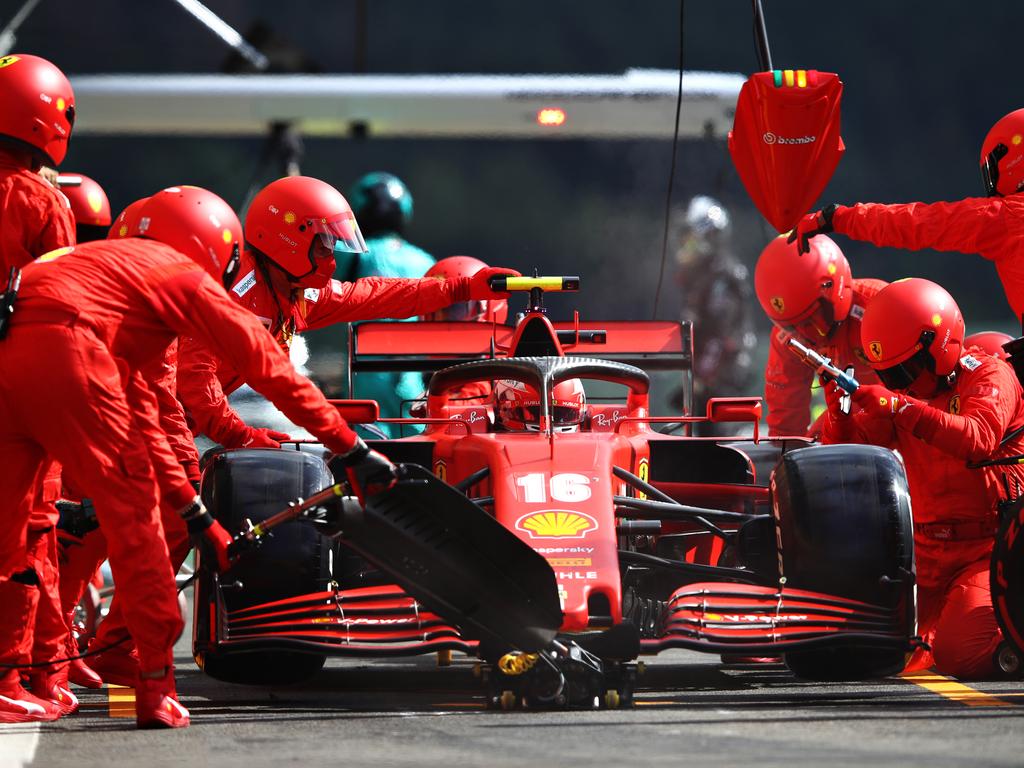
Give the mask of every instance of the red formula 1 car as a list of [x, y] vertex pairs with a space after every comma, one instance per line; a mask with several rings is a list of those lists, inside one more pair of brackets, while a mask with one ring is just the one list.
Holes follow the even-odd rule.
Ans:
[[[793, 673], [810, 679], [865, 678], [898, 673], [915, 634], [914, 564], [909, 494], [900, 458], [889, 450], [859, 445], [823, 446], [797, 441], [758, 440], [759, 398], [711, 399], [705, 415], [650, 416], [648, 370], [674, 370], [688, 377], [692, 346], [689, 325], [667, 322], [551, 323], [542, 308], [542, 292], [571, 285], [573, 278], [519, 278], [508, 287], [530, 289], [530, 307], [514, 328], [476, 323], [363, 323], [351, 337], [352, 370], [432, 370], [425, 399], [422, 434], [370, 443], [403, 467], [403, 481], [387, 505], [393, 526], [367, 545], [364, 512], [348, 501], [345, 514], [327, 510], [344, 474], [319, 450], [227, 450], [208, 461], [203, 478], [203, 497], [221, 523], [264, 542], [221, 577], [199, 565], [195, 599], [194, 652], [207, 674], [228, 681], [262, 683], [296, 680], [319, 669], [328, 655], [392, 656], [456, 650], [483, 659], [492, 704], [614, 706], [631, 699], [634, 660], [673, 647], [732, 654], [783, 656]], [[468, 386], [497, 380], [523, 381], [540, 392], [540, 431], [499, 431], [489, 401], [461, 399]], [[549, 408], [553, 386], [571, 377], [595, 382], [618, 397], [589, 400], [586, 418], [578, 432], [556, 432]], [[691, 438], [689, 424], [702, 420], [752, 422], [754, 439]], [[374, 402], [341, 401], [338, 406], [352, 422], [376, 420]], [[456, 573], [462, 560], [478, 559], [462, 578], [435, 579], [433, 551]], [[407, 551], [397, 538], [418, 535], [424, 547], [461, 537], [458, 548]], [[303, 516], [318, 525], [279, 521]], [[384, 503], [370, 500], [366, 516]]]

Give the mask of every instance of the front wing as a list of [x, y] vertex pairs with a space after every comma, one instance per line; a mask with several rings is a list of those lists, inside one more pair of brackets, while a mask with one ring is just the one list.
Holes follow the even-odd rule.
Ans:
[[[904, 611], [808, 591], [729, 583], [701, 583], [679, 588], [669, 601], [662, 635], [640, 640], [641, 654], [653, 655], [675, 647], [713, 653], [772, 655], [811, 647], [849, 645], [911, 649], [911, 631]], [[210, 625], [216, 627], [209, 651], [220, 652], [280, 648], [343, 656], [407, 656], [453, 649], [475, 657], [478, 643], [461, 637], [458, 629], [424, 608], [398, 586], [388, 585], [314, 593], [228, 611], [217, 593]]]
[[664, 634], [658, 638], [643, 640], [641, 644], [643, 653], [656, 653], [671, 648], [681, 648], [720, 653], [742, 653], [774, 655], [788, 651], [824, 645], [851, 645], [910, 649], [911, 627], [907, 626], [907, 611], [903, 608], [888, 608], [848, 599], [802, 590], [729, 583], [697, 583], [678, 589], [669, 601]]

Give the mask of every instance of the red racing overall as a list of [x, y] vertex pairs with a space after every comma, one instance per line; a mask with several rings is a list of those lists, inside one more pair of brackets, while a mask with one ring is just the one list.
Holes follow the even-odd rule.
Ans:
[[1010, 305], [1018, 320], [1024, 312], [1024, 260], [1021, 255], [1024, 244], [1024, 195], [1017, 194], [1004, 197], [970, 198], [955, 202], [895, 204], [859, 204], [852, 206], [837, 206], [831, 222], [834, 232], [882, 246], [916, 250], [927, 248], [978, 254], [994, 263]]
[[[317, 434], [333, 452], [346, 452], [355, 443], [355, 435], [311, 383], [299, 376], [253, 315], [240, 310], [198, 265], [167, 246], [151, 241], [131, 239], [88, 243], [58, 258], [34, 263], [25, 269], [21, 296], [10, 335], [0, 345], [0, 367], [15, 374], [0, 380], [0, 461], [10, 469], [0, 477], [0, 494], [23, 500], [39, 480], [44, 452], [61, 459], [75, 486], [94, 500], [99, 520], [107, 535], [110, 561], [144, 672], [161, 669], [171, 663], [171, 647], [181, 628], [171, 569], [163, 539], [155, 478], [160, 480], [160, 501], [176, 510], [189, 504], [195, 493], [160, 429], [156, 397], [139, 372], [163, 358], [175, 335], [197, 337], [240, 371], [291, 418]], [[0, 573], [10, 573], [11, 556], [28, 514], [25, 502], [0, 536]]]
[[[60, 495], [60, 466], [52, 463], [46, 471], [46, 481], [37, 485], [39, 492], [32, 503], [31, 521], [27, 529], [22, 529], [24, 559], [7, 573], [0, 573], [0, 663], [10, 665], [49, 661], [63, 655], [62, 634], [66, 633], [58, 596], [55, 525], [57, 516], [53, 503]], [[29, 168], [30, 161], [26, 155], [0, 147], [0, 290], [6, 286], [8, 274], [12, 267], [21, 268], [46, 252], [75, 243], [75, 225], [67, 198]], [[38, 580], [38, 588], [4, 578], [10, 572], [34, 571]], [[42, 624], [37, 638], [35, 631], [37, 621]], [[0, 668], [0, 677], [7, 670]]]
[[[336, 323], [388, 318], [402, 318], [429, 313], [463, 300], [470, 278], [422, 279], [371, 277], [348, 283], [333, 280], [323, 289], [292, 290], [281, 287], [272, 288], [262, 276], [250, 254], [243, 256], [239, 276], [228, 294], [238, 303], [255, 315], [284, 349], [288, 349], [295, 333], [327, 326]], [[226, 396], [247, 381], [227, 360], [220, 359], [196, 339], [183, 337], [179, 357], [178, 394], [194, 424], [195, 434], [204, 434], [226, 447], [243, 447], [255, 432], [230, 408]]]

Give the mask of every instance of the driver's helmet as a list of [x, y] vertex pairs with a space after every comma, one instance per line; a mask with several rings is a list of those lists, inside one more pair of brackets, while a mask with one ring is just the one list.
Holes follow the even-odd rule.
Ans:
[[[498, 380], [494, 386], [493, 397], [496, 425], [511, 431], [540, 431], [540, 399], [536, 390], [531, 386], [516, 380]], [[560, 382], [553, 388], [550, 408], [553, 430], [557, 432], [577, 432], [586, 415], [586, 397], [581, 380], [573, 378]]]

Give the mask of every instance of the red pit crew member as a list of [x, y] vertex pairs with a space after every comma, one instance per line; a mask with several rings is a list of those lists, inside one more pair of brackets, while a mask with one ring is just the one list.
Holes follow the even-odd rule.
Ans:
[[74, 94], [63, 72], [47, 60], [26, 54], [0, 56], [0, 162], [0, 287], [5, 287], [10, 267], [22, 267], [44, 253], [74, 243], [74, 223], [67, 199], [39, 175], [38, 170], [45, 165], [57, 167], [64, 159], [75, 116]]
[[815, 436], [820, 429], [817, 423], [809, 429], [811, 396], [815, 372], [789, 350], [786, 343], [791, 336], [829, 359], [840, 368], [853, 365], [857, 380], [866, 383], [877, 383], [878, 379], [861, 350], [861, 322], [867, 302], [887, 284], [878, 279], [854, 279], [845, 256], [832, 240], [822, 235], [810, 240], [809, 254], [801, 257], [794, 244], [787, 243], [785, 235], [770, 242], [759, 257], [755, 272], [755, 287], [759, 303], [777, 328], [771, 336], [765, 375], [765, 397], [769, 435]]
[[858, 442], [889, 447], [900, 451], [906, 467], [913, 510], [919, 608], [919, 630], [932, 649], [931, 654], [919, 651], [908, 665], [908, 671], [934, 665], [939, 673], [970, 679], [984, 679], [995, 671], [993, 656], [1002, 637], [991, 604], [989, 565], [997, 524], [997, 504], [1024, 487], [1024, 467], [984, 465], [986, 461], [1024, 452], [1024, 435], [1013, 432], [1024, 425], [1024, 408], [1020, 385], [1010, 366], [976, 348], [963, 350], [964, 323], [955, 301], [941, 286], [923, 279], [904, 279], [884, 288], [866, 309], [862, 327], [865, 351], [883, 384], [862, 385], [853, 395], [853, 414], [846, 417], [838, 406], [841, 392], [833, 383], [825, 386], [829, 407], [824, 433], [825, 443]]
[[[52, 249], [75, 244], [74, 225], [68, 200], [39, 175], [43, 166], [55, 167], [63, 161], [74, 120], [74, 94], [64, 74], [49, 61], [32, 55], [13, 54], [0, 57], [0, 192], [0, 292], [5, 288], [12, 268], [20, 268]], [[77, 701], [67, 687], [66, 664], [50, 668], [30, 668], [31, 695], [23, 689], [17, 665], [48, 662], [63, 655], [63, 642], [53, 643], [46, 633], [37, 638], [33, 632], [38, 617], [49, 627], [63, 624], [57, 599], [56, 542], [54, 527], [57, 516], [53, 503], [60, 495], [60, 466], [50, 464], [33, 502], [30, 526], [20, 529], [21, 541], [14, 546], [22, 553], [20, 561], [0, 573], [0, 665], [0, 722], [52, 720], [77, 708]]]
[[[71, 661], [69, 676], [72, 682], [87, 687], [98, 687], [105, 683], [131, 686], [139, 673], [138, 655], [125, 621], [122, 597], [116, 592], [109, 611], [89, 647], [93, 655], [87, 660]], [[155, 396], [158, 404], [158, 420], [177, 461], [187, 468], [198, 468], [198, 454], [176, 394], [178, 340], [169, 345], [161, 359], [156, 359], [140, 368], [142, 377]], [[97, 530], [86, 535], [79, 545], [66, 547], [61, 569], [61, 602], [66, 613], [72, 613], [96, 571], [107, 556], [107, 546], [103, 531]], [[176, 510], [161, 504], [161, 520], [173, 568], [178, 569], [191, 548], [189, 533]], [[143, 198], [131, 204], [116, 218], [107, 237], [114, 239], [132, 236], [141, 221], [141, 211], [150, 198]], [[198, 488], [198, 474], [190, 478]]]
[[[74, 609], [87, 582], [91, 581], [97, 566], [105, 559], [105, 546], [98, 561], [91, 557], [84, 558], [96, 563], [83, 578], [71, 605], [63, 603], [72, 593], [64, 567], [70, 564], [72, 581], [80, 581], [74, 574], [75, 559], [69, 562], [67, 544], [71, 539], [65, 531], [60, 531], [59, 559], [60, 563], [59, 589], [54, 594], [42, 593], [35, 629], [36, 641], [52, 642], [57, 639], [58, 633], [63, 632], [66, 655], [72, 657], [77, 656], [77, 645], [70, 630]], [[75, 225], [75, 237], [77, 244], [105, 238], [112, 221], [109, 199], [101, 185], [86, 175], [72, 171], [65, 171], [57, 177], [59, 188], [69, 202]], [[88, 687], [100, 687], [103, 683], [82, 658], [74, 658], [68, 665], [67, 675], [71, 682]], [[73, 558], [81, 559], [80, 547], [73, 551]], [[102, 540], [102, 534], [94, 533], [95, 537]], [[57, 611], [61, 620], [56, 620]], [[76, 540], [75, 545], [83, 543]], [[52, 604], [56, 610], [50, 610]]]
[[1003, 360], [1008, 360], [1009, 356], [1003, 345], [1013, 340], [1013, 337], [1008, 334], [996, 331], [983, 331], [968, 335], [964, 341], [965, 348], [969, 348], [973, 346], [979, 347], [988, 354]]
[[877, 245], [913, 250], [928, 249], [974, 253], [994, 262], [1009, 303], [1018, 319], [1024, 315], [1024, 261], [1020, 257], [1024, 234], [1024, 119], [1024, 108], [1005, 115], [991, 128], [982, 145], [980, 163], [987, 198], [969, 198], [955, 202], [894, 204], [890, 205], [870, 203], [847, 206], [832, 205], [802, 218], [793, 233], [804, 251], [809, 237], [819, 233], [834, 232]]
[[[162, 533], [157, 502], [176, 508], [215, 564], [227, 568], [229, 536], [203, 507], [158, 427], [156, 399], [138, 370], [162, 356], [177, 334], [198, 337], [239, 370], [292, 419], [310, 430], [347, 462], [357, 494], [370, 486], [386, 488], [394, 479], [392, 464], [363, 444], [310, 382], [295, 373], [288, 359], [251, 314], [240, 310], [217, 281], [241, 237], [241, 225], [224, 201], [203, 189], [170, 188], [154, 195], [142, 208], [139, 228], [146, 235], [119, 241], [100, 241], [50, 254], [26, 268], [11, 332], [0, 344], [0, 367], [8, 373], [0, 382], [0, 463], [7, 469], [0, 477], [0, 495], [18, 501], [18, 515], [0, 535], [0, 574], [9, 574], [19, 559], [18, 532], [24, 528], [32, 492], [47, 454], [57, 457], [83, 494], [93, 499], [101, 527], [108, 533], [109, 559], [141, 662], [136, 688], [137, 723], [141, 727], [182, 727], [189, 724], [188, 712], [176, 701], [171, 648], [182, 627], [172, 571]], [[314, 247], [331, 252], [326, 234]]]
[[[443, 279], [367, 277], [347, 284], [331, 278], [336, 267], [333, 252], [314, 253], [310, 246], [321, 233], [335, 237], [337, 251], [362, 252], [367, 250], [357, 223], [345, 198], [328, 183], [308, 177], [284, 177], [268, 185], [254, 199], [245, 218], [245, 248], [240, 269], [228, 292], [235, 301], [258, 317], [282, 348], [288, 349], [294, 333], [342, 322], [425, 315], [458, 302], [505, 300], [509, 294], [492, 292], [488, 284], [490, 277], [518, 273], [512, 270], [485, 267], [469, 276], [454, 276]], [[202, 433], [226, 447], [276, 447], [287, 435], [250, 427], [229, 407], [226, 395], [247, 381], [238, 368], [192, 338], [183, 338], [180, 348], [178, 394], [194, 424], [196, 434]]]
[[[456, 303], [421, 317], [422, 321], [472, 321], [491, 324], [503, 325], [507, 322], [508, 312], [508, 302], [504, 299], [484, 299]], [[489, 269], [488, 265], [481, 260], [468, 256], [458, 255], [444, 258], [435, 264], [425, 273], [424, 277], [450, 280], [471, 278], [483, 270]], [[470, 383], [448, 394], [448, 403], [455, 405], [485, 405], [490, 403], [492, 386], [488, 380]], [[421, 407], [416, 410], [420, 415], [425, 414], [425, 407]]]
[[59, 188], [69, 201], [75, 225], [76, 241], [82, 243], [105, 238], [112, 223], [112, 214], [108, 197], [100, 184], [88, 176], [75, 172], [64, 172], [58, 176]]

